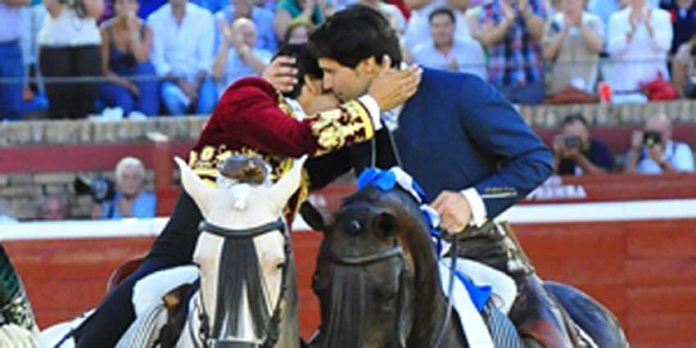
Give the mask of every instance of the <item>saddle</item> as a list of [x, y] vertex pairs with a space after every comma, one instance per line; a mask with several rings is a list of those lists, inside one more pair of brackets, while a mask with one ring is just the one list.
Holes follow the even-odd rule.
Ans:
[[489, 265], [511, 276], [515, 281], [518, 290], [518, 294], [508, 316], [513, 321], [518, 332], [523, 339], [533, 339], [545, 347], [574, 347], [578, 345], [578, 339], [574, 330], [569, 329], [574, 327], [569, 317], [551, 294], [543, 287], [543, 283], [536, 273], [528, 258], [523, 251], [510, 226], [506, 223], [499, 224], [494, 222], [489, 222], [480, 228], [471, 228], [461, 234], [457, 242], [458, 256], [468, 258]]

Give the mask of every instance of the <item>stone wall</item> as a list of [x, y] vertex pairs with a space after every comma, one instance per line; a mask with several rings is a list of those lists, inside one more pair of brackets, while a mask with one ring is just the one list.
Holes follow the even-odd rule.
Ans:
[[[50, 173], [30, 174], [16, 174], [0, 175], [0, 214], [9, 215], [21, 220], [36, 220], [40, 215], [42, 197], [51, 196], [63, 197], [67, 203], [68, 209], [67, 215], [71, 218], [78, 219], [90, 218], [91, 213], [94, 203], [89, 195], [77, 195], [74, 189], [73, 184], [77, 176], [81, 174], [91, 178], [98, 177], [113, 179], [113, 172], [70, 173], [66, 172], [54, 172]], [[145, 190], [152, 192], [154, 188], [154, 174], [151, 170], [146, 172]]]
[[[167, 136], [172, 140], [192, 140], [198, 137], [208, 118], [203, 117], [163, 117], [136, 121], [101, 122], [88, 120], [72, 121], [33, 121], [13, 123], [0, 123], [0, 147], [7, 147], [38, 144], [114, 143], [146, 140], [150, 132], [158, 132]], [[607, 126], [640, 124], [646, 117], [659, 113], [666, 113], [675, 123], [696, 123], [696, 101], [682, 100], [670, 102], [662, 102], [646, 104], [592, 104], [525, 106], [519, 108], [522, 115], [531, 126], [541, 128], [556, 128], [567, 114], [582, 112], [594, 125]]]
[[[11, 123], [0, 123], [0, 148], [37, 145], [66, 145], [141, 142], [147, 140], [150, 133], [160, 133], [175, 141], [197, 139], [208, 118], [200, 117], [163, 117], [136, 121], [103, 122], [87, 120], [59, 121], [34, 121]], [[613, 105], [596, 104], [524, 106], [519, 109], [524, 118], [531, 126], [539, 128], [557, 128], [563, 117], [569, 114], [581, 112], [595, 125], [604, 126], [639, 124], [648, 116], [658, 113], [665, 113], [676, 123], [696, 123], [696, 102], [687, 100], [682, 101], [641, 104]], [[48, 195], [64, 195], [70, 198], [70, 218], [89, 218], [92, 203], [88, 196], [76, 196], [72, 186], [77, 173], [71, 172], [51, 172], [32, 174], [0, 174], [0, 214], [9, 214], [23, 220], [37, 218], [39, 210], [41, 197]], [[147, 181], [148, 191], [153, 189], [153, 173], [149, 171]], [[100, 175], [110, 177], [112, 172], [82, 173], [93, 177]]]

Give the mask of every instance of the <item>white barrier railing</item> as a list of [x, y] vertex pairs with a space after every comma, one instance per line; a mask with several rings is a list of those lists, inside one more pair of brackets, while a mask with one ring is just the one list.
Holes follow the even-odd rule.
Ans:
[[[517, 206], [503, 213], [499, 219], [508, 221], [514, 224], [529, 224], [625, 221], [663, 220], [686, 219], [696, 218], [696, 199], [679, 199], [677, 200], [657, 200], [614, 202], [547, 204], [527, 205]], [[169, 218], [160, 217], [151, 219], [137, 219], [82, 221], [39, 222], [25, 222], [0, 226], [0, 241], [21, 240], [112, 238], [143, 237], [153, 237], [158, 235]], [[310, 230], [309, 226], [298, 216], [293, 225], [293, 231], [303, 231]]]

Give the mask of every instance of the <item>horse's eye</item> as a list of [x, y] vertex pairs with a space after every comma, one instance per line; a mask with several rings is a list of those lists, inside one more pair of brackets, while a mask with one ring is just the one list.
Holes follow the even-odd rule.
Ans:
[[350, 232], [352, 232], [354, 234], [360, 231], [362, 227], [360, 222], [356, 220], [351, 220], [349, 226]]

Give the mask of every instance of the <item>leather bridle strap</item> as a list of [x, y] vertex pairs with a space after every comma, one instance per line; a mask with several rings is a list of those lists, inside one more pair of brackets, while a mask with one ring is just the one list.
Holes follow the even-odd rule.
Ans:
[[380, 252], [374, 254], [362, 256], [339, 256], [322, 247], [321, 255], [325, 258], [337, 264], [349, 266], [355, 266], [366, 265], [385, 260], [392, 257], [398, 256], [403, 254], [403, 250], [400, 245], [389, 249], [386, 249]]
[[244, 229], [230, 229], [213, 224], [207, 221], [202, 221], [199, 225], [198, 229], [202, 232], [204, 231], [221, 237], [237, 239], [249, 239], [273, 231], [279, 231], [283, 234], [286, 230], [286, 224], [280, 217], [279, 219], [262, 225]]

